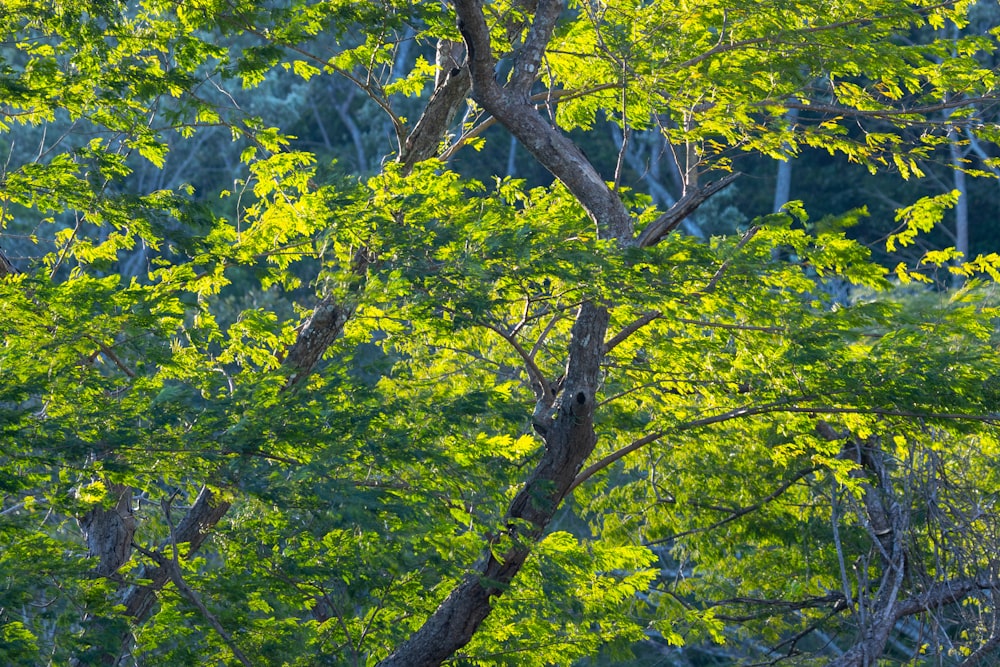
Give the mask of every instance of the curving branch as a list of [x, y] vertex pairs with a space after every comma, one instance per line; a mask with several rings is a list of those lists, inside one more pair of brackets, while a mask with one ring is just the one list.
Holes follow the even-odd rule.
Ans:
[[439, 82], [426, 107], [413, 129], [406, 138], [398, 160], [404, 165], [404, 171], [409, 172], [415, 164], [436, 155], [442, 138], [447, 130], [459, 108], [466, 99], [471, 87], [471, 80], [468, 65], [456, 63], [457, 55], [455, 47], [456, 43], [442, 40], [438, 45], [438, 57], [439, 67], [449, 67], [447, 71], [439, 70]]
[[734, 182], [741, 174], [737, 172], [728, 175], [703, 187], [696, 188], [688, 192], [664, 213], [646, 227], [639, 235], [636, 244], [641, 248], [653, 246], [665, 237], [712, 196], [724, 189]]
[[[554, 394], [550, 384], [535, 362], [532, 355], [527, 351], [513, 335], [508, 334], [498, 327], [484, 322], [480, 325], [496, 333], [508, 343], [515, 351], [524, 363], [531, 382], [535, 389], [536, 397], [539, 400]], [[551, 399], [548, 404], [551, 405]]]
[[798, 471], [768, 494], [755, 503], [735, 510], [723, 518], [707, 526], [688, 530], [673, 534], [667, 537], [647, 542], [648, 546], [670, 542], [690, 534], [706, 532], [713, 530], [761, 509], [765, 505], [777, 499], [796, 483], [803, 478], [821, 469], [820, 466], [811, 466]]
[[185, 580], [179, 563], [177, 534], [171, 515], [170, 500], [164, 500], [161, 505], [170, 529], [170, 548], [171, 554], [169, 558], [158, 551], [151, 551], [139, 548], [142, 553], [156, 562], [159, 568], [164, 571], [180, 593], [196, 608], [229, 648], [240, 663], [247, 667], [251, 667], [252, 663], [243, 651], [239, 647], [217, 617], [206, 606], [199, 595]]
[[[672, 427], [672, 432], [676, 433], [743, 418], [775, 413], [801, 413], [814, 415], [843, 414], [870, 414], [918, 419], [940, 419], [962, 421], [974, 421], [986, 423], [999, 423], [1000, 419], [994, 417], [961, 413], [940, 413], [870, 408], [858, 408], [831, 406], [806, 406], [794, 405], [787, 401], [778, 401], [758, 406], [743, 406], [720, 413], [685, 422]], [[573, 482], [569, 490], [574, 489], [601, 470], [630, 454], [664, 437], [668, 432], [660, 430], [650, 433], [607, 455], [581, 472]], [[824, 421], [818, 429], [821, 435], [830, 439], [838, 438]], [[886, 527], [880, 522], [881, 528], [876, 528], [876, 532], [882, 530]], [[805, 472], [811, 472], [816, 469], [810, 469]]]
[[531, 104], [522, 86], [530, 68], [537, 68], [544, 50], [531, 45], [548, 44], [562, 5], [558, 0], [541, 0], [530, 29], [528, 41], [519, 53], [516, 64], [517, 70], [506, 88], [497, 83], [490, 34], [479, 0], [455, 0], [455, 6], [459, 29], [466, 43], [469, 59], [473, 97], [509, 131], [536, 160], [562, 182], [579, 201], [603, 237], [616, 239], [623, 244], [633, 243], [633, 226], [630, 214], [618, 196], [607, 184], [579, 148], [568, 138], [542, 118]]
[[617, 346], [637, 331], [662, 316], [661, 311], [652, 311], [641, 316], [626, 326], [617, 334], [604, 343], [604, 353], [607, 354]]
[[588, 467], [576, 476], [567, 492], [572, 492], [576, 488], [595, 474], [631, 453], [662, 438], [666, 433], [662, 431], [658, 431], [649, 434], [632, 442], [628, 445], [609, 454]]

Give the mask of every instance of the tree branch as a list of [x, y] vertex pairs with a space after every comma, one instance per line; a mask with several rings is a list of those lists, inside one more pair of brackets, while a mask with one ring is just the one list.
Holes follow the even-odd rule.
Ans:
[[703, 187], [695, 189], [687, 193], [682, 197], [668, 210], [647, 226], [639, 235], [636, 241], [636, 245], [641, 248], [653, 246], [661, 240], [678, 226], [683, 220], [689, 216], [708, 199], [734, 182], [741, 174], [737, 172], [728, 175]]
[[172, 546], [170, 560], [157, 552], [145, 552], [153, 557], [161, 568], [166, 568], [171, 579], [180, 593], [193, 604], [230, 649], [236, 658], [246, 667], [252, 667], [252, 663], [238, 646], [215, 615], [209, 610], [195, 590], [189, 586], [183, 577], [179, 563], [178, 545], [170, 510], [169, 501], [164, 500], [162, 506], [170, 529]]
[[[705, 294], [712, 293], [732, 261], [732, 256], [729, 259], [725, 260], [710, 280], [702, 292]], [[733, 257], [760, 231], [760, 226], [754, 225], [746, 231], [737, 244], [734, 250]]]
[[[991, 424], [1000, 422], [996, 417], [957, 413], [926, 413], [874, 408], [847, 408], [828, 406], [796, 406], [780, 401], [760, 406], [747, 406], [736, 408], [719, 414], [697, 419], [677, 425], [673, 428], [673, 432], [681, 432], [745, 417], [784, 412], [814, 414], [874, 414], [884, 416], [894, 416], [921, 419], [942, 419], [978, 421]], [[578, 475], [571, 485], [571, 491], [602, 469], [629, 454], [667, 435], [667, 431], [655, 431], [608, 455], [591, 465]], [[805, 472], [811, 472], [819, 468], [811, 468]]]
[[641, 316], [637, 319], [623, 328], [620, 332], [604, 343], [604, 354], [608, 353], [634, 333], [651, 322], [663, 316], [660, 311], [652, 311]]
[[[631, 216], [617, 195], [608, 186], [580, 149], [558, 130], [546, 122], [529, 103], [526, 96], [517, 91], [502, 88], [495, 79], [494, 62], [489, 31], [479, 0], [455, 0], [458, 27], [465, 40], [469, 57], [473, 97], [490, 113], [548, 170], [561, 181], [580, 202], [602, 237], [614, 238], [623, 243], [632, 242], [633, 232]], [[538, 12], [532, 25], [532, 41], [539, 44], [548, 42], [555, 21], [551, 19], [552, 8]], [[520, 61], [522, 68], [531, 63], [525, 58]], [[545, 5], [557, 4], [550, 0]]]
[[527, 101], [529, 94], [538, 74], [540, 64], [558, 19], [562, 11], [562, 2], [558, 0], [540, 0], [537, 5], [534, 17], [523, 45], [516, 52], [513, 69], [505, 89], [509, 91], [513, 99]]
[[[171, 533], [171, 542], [175, 545], [188, 544], [187, 558], [194, 554], [207, 538], [209, 532], [227, 512], [231, 506], [229, 502], [221, 500], [207, 487], [202, 487], [192, 506], [181, 521]], [[152, 609], [156, 599], [156, 594], [170, 579], [170, 572], [163, 567], [143, 564], [136, 575], [137, 580], [150, 582], [146, 584], [132, 586], [126, 592], [123, 598], [125, 609], [125, 615], [140, 621], [144, 620]]]
[[[298, 387], [309, 375], [325, 352], [337, 337], [341, 334], [346, 323], [353, 316], [357, 303], [357, 299], [338, 301], [328, 295], [322, 299], [300, 330], [295, 342], [289, 349], [287, 355], [283, 361], [283, 366], [289, 373], [284, 389], [292, 390]], [[355, 254], [352, 270], [354, 277], [361, 282], [365, 279], [370, 262], [367, 251], [361, 248]]]
[[9, 259], [3, 251], [0, 247], [0, 279], [8, 275], [15, 275], [21, 272], [11, 263]]
[[654, 442], [664, 436], [666, 432], [656, 431], [636, 440], [624, 447], [609, 454], [588, 467], [576, 476], [566, 493], [570, 493], [577, 487], [598, 472], [606, 468], [615, 462], [623, 458], [630, 453], [639, 449], [650, 443]]
[[[507, 334], [498, 327], [482, 321], [482, 326], [496, 333], [508, 343], [517, 353], [525, 364], [526, 369], [533, 385], [537, 385], [536, 395], [536, 399], [540, 399], [552, 395], [552, 391], [548, 381], [535, 363], [531, 355], [520, 344], [515, 337]], [[551, 406], [551, 398], [549, 404]]]
[[800, 470], [768, 494], [755, 503], [736, 510], [724, 518], [704, 527], [687, 530], [662, 538], [645, 543], [649, 546], [672, 541], [691, 534], [711, 531], [756, 511], [779, 497], [802, 478], [821, 469], [820, 466], [812, 466], [807, 468]]
[[[451, 123], [458, 109], [465, 100], [471, 87], [471, 79], [468, 65], [462, 65], [451, 69], [443, 75], [442, 82], [435, 90], [414, 128], [406, 138], [399, 159], [404, 166], [404, 172], [409, 172], [415, 164], [436, 155], [443, 136]], [[442, 41], [438, 46], [439, 51], [454, 43]]]

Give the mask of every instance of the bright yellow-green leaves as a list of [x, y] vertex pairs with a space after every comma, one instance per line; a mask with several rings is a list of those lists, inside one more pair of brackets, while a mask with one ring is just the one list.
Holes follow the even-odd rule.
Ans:
[[[728, 166], [723, 153], [734, 149], [759, 151], [777, 158], [795, 152], [799, 143], [840, 153], [873, 169], [894, 163], [905, 177], [919, 174], [912, 159], [925, 153], [906, 139], [905, 127], [925, 120], [922, 108], [935, 109], [956, 90], [970, 98], [990, 93], [996, 76], [975, 58], [997, 48], [987, 35], [971, 35], [956, 42], [933, 32], [946, 23], [964, 24], [965, 6], [935, 4], [929, 7], [894, 0], [860, 3], [770, 2], [620, 2], [582, 2], [572, 5], [572, 17], [555, 37], [543, 68], [558, 122], [565, 128], [590, 128], [601, 112], [623, 126], [641, 129], [657, 124], [675, 145], [694, 144], [704, 166]], [[783, 114], [790, 105], [803, 110], [794, 127], [788, 128]], [[880, 121], [892, 131], [868, 129], [869, 121]], [[855, 132], [860, 121], [862, 137]]]
[[[12, 3], [2, 13], [0, 138], [64, 122], [79, 130], [3, 170], [0, 222], [38, 221], [39, 260], [0, 280], [0, 663], [32, 664], [40, 650], [62, 664], [88, 647], [78, 644], [86, 613], [126, 625], [112, 606], [114, 584], [92, 580], [75, 517], [113, 502], [113, 484], [134, 488], [142, 549], [174, 550], [164, 504], [179, 515], [204, 484], [235, 505], [197, 557], [179, 548], [182, 573], [257, 664], [373, 663], [401, 644], [490, 548], [497, 555], [513, 538], [504, 513], [545, 446], [531, 422], [541, 385], [559, 388], [573, 319], [583, 301], [600, 301], [612, 317], [595, 414], [598, 470], [580, 485], [461, 658], [471, 664], [562, 664], [654, 635], [673, 646], [752, 636], [774, 644], [822, 619], [818, 609], [759, 614], [754, 595], [789, 603], [821, 597], [840, 588], [838, 548], [858, 559], [873, 548], [855, 511], [866, 481], [842, 447], [849, 438], [878, 439], [893, 462], [938, 461], [961, 483], [943, 490], [954, 516], [978, 509], [966, 488], [990, 499], [1000, 491], [993, 419], [1000, 408], [995, 328], [1000, 257], [991, 253], [956, 266], [956, 250], [935, 250], [891, 273], [845, 232], [866, 209], [816, 221], [795, 201], [728, 236], [700, 240], [676, 233], [643, 250], [602, 241], [581, 207], [560, 183], [534, 188], [515, 178], [478, 182], [433, 159], [407, 171], [384, 155], [375, 175], [344, 177], [272, 117], [252, 117], [226, 90], [264, 85], [277, 71], [313, 84], [340, 75], [361, 86], [399, 132], [414, 124], [393, 110], [425, 99], [434, 74], [430, 43], [459, 36], [446, 4], [435, 2], [146, 2]], [[787, 158], [808, 146], [911, 178], [924, 176], [917, 161], [948, 142], [948, 124], [910, 132], [954, 99], [991, 93], [996, 78], [976, 58], [995, 47], [992, 35], [945, 40], [941, 31], [961, 23], [964, 5], [928, 2], [651, 1], [570, 2], [546, 54], [537, 101], [563, 129], [589, 130], [605, 117], [630, 130], [656, 127], [704, 167], [727, 168], [734, 149]], [[232, 661], [231, 649], [186, 598], [167, 586], [150, 623], [136, 625], [137, 658], [157, 665]], [[199, 181], [134, 186], [140, 168], [162, 174], [185, 141], [209, 141], [215, 128], [238, 145], [218, 191]], [[351, 310], [351, 317], [311, 377], [289, 392], [286, 360], [322, 297]], [[957, 201], [954, 191], [900, 209], [888, 251], [917, 242]], [[524, 6], [498, 1], [485, 5], [498, 57], [523, 40]], [[934, 270], [974, 279], [952, 294], [894, 290], [894, 283], [930, 281]], [[943, 538], [975, 553], [975, 545], [919, 525], [911, 541], [917, 559]], [[622, 190], [639, 230], [656, 218], [647, 196]], [[135, 278], [119, 278], [120, 261], [142, 248]], [[966, 564], [942, 559], [934, 575], [958, 574]], [[137, 550], [122, 573], [131, 582], [145, 557]], [[816, 429], [823, 422], [840, 435], [833, 441]], [[955, 124], [974, 112], [948, 109]], [[995, 126], [969, 130], [996, 139]], [[413, 41], [412, 63], [397, 60]]]
[[954, 206], [960, 195], [960, 191], [954, 190], [953, 191], [932, 197], [924, 197], [912, 205], [897, 211], [896, 221], [902, 223], [904, 227], [901, 232], [891, 235], [886, 242], [887, 251], [891, 252], [895, 250], [898, 242], [902, 247], [912, 243], [919, 233], [929, 232], [942, 218], [944, 211]]

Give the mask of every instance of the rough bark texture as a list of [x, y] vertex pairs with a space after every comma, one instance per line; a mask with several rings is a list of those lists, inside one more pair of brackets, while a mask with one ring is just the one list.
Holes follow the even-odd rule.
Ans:
[[111, 508], [95, 507], [79, 518], [79, 524], [84, 534], [90, 556], [98, 559], [96, 573], [101, 576], [117, 578], [117, 571], [130, 558], [132, 540], [136, 527], [136, 522], [132, 509], [132, 489], [124, 485], [108, 483], [107, 493], [116, 500]]
[[456, 42], [442, 40], [438, 42], [436, 62], [439, 68], [435, 89], [423, 113], [406, 140], [399, 159], [407, 173], [417, 163], [437, 155], [441, 141], [461, 105], [466, 101], [471, 85], [471, 80], [468, 66], [462, 63], [464, 47]]
[[[903, 600], [898, 599], [906, 576], [906, 551], [904, 539], [908, 526], [908, 513], [895, 495], [890, 475], [877, 439], [863, 441], [849, 434], [839, 434], [825, 421], [817, 425], [818, 434], [829, 440], [845, 439], [841, 456], [856, 462], [860, 467], [851, 473], [853, 477], [870, 480], [862, 484], [861, 506], [859, 512], [861, 523], [868, 531], [883, 574], [873, 596], [864, 595], [864, 586], [859, 582], [855, 613], [859, 621], [859, 633], [852, 646], [842, 655], [830, 663], [830, 667], [866, 667], [877, 664], [898, 621], [905, 617], [933, 610], [961, 600], [976, 590], [996, 588], [995, 577], [955, 580], [932, 585], [923, 594]], [[867, 570], [863, 564], [860, 570]]]
[[[379, 664], [383, 667], [433, 667], [439, 665], [467, 643], [491, 611], [491, 600], [501, 595], [519, 571], [564, 498], [583, 463], [592, 451], [596, 442], [592, 419], [604, 340], [609, 318], [607, 309], [586, 302], [581, 308], [574, 323], [563, 392], [545, 426], [545, 448], [543, 456], [508, 508], [503, 534], [495, 536], [480, 558], [481, 565], [450, 593], [425, 624], [391, 655]], [[509, 545], [498, 559], [494, 554], [500, 540]]]
[[13, 264], [12, 264], [1, 248], [0, 251], [0, 278], [5, 276], [20, 273]]
[[[381, 664], [388, 665], [438, 665], [467, 643], [491, 609], [491, 599], [502, 594], [522, 566], [564, 498], [595, 443], [592, 415], [608, 315], [604, 307], [588, 303], [582, 305], [574, 326], [562, 393], [547, 414], [536, 415], [534, 422], [545, 440], [545, 454], [509, 507], [504, 528], [484, 550], [479, 566], [453, 591], [422, 627]], [[435, 156], [443, 136], [469, 93], [491, 114], [577, 198], [603, 238], [615, 238], [623, 245], [637, 244], [631, 216], [619, 198], [576, 145], [543, 118], [530, 103], [530, 95], [544, 53], [564, 5], [558, 0], [525, 0], [520, 3], [533, 18], [523, 42], [515, 44], [512, 71], [506, 85], [497, 83], [489, 32], [479, 0], [456, 0], [454, 4], [466, 54], [462, 64], [462, 45], [444, 40], [438, 46], [439, 77], [426, 109], [402, 145], [399, 159], [408, 173], [416, 163]], [[324, 298], [318, 304], [282, 363], [288, 375], [286, 390], [295, 390], [309, 375], [354, 312], [356, 302]], [[204, 488], [176, 531], [177, 543], [188, 543], [188, 557], [196, 551], [231, 506]], [[164, 567], [148, 564], [138, 574], [149, 583], [123, 590], [125, 613], [135, 621], [146, 619], [153, 609], [158, 591], [171, 579]], [[682, 201], [664, 215], [656, 229], [641, 236], [652, 246], [701, 203], [730, 182], [725, 178]], [[114, 572], [129, 557], [132, 535], [126, 530], [95, 532], [104, 544], [94, 547], [95, 555], [107, 550], [111, 555], [101, 561], [100, 571]], [[361, 292], [371, 259], [360, 253], [354, 267]], [[122, 520], [120, 512], [109, 512], [108, 521]], [[521, 34], [521, 24], [509, 28], [512, 36]], [[498, 549], [505, 551], [500, 558], [494, 556]]]
[[859, 597], [857, 604], [864, 607], [864, 614], [858, 614], [862, 621], [859, 635], [854, 644], [846, 653], [830, 663], [831, 667], [865, 667], [876, 664], [882, 654], [897, 621], [897, 605], [905, 574], [905, 548], [903, 539], [906, 527], [906, 516], [897, 502], [883, 493], [888, 487], [883, 485], [888, 479], [884, 466], [879, 465], [878, 469], [872, 471], [878, 481], [879, 489], [871, 484], [864, 484], [863, 501], [868, 520], [866, 526], [879, 548], [882, 565], [882, 576], [874, 596]]
[[289, 350], [283, 364], [290, 372], [286, 385], [287, 390], [299, 385], [312, 371], [331, 343], [338, 337], [347, 321], [355, 310], [338, 302], [331, 296], [327, 296], [317, 305], [312, 314], [303, 326], [295, 342]]
[[[609, 315], [604, 307], [588, 302], [581, 306], [573, 328], [562, 392], [549, 411], [534, 415], [533, 424], [545, 443], [545, 453], [507, 509], [503, 528], [485, 547], [477, 567], [446, 598], [420, 629], [379, 664], [385, 667], [436, 667], [466, 645], [491, 611], [492, 599], [504, 593], [541, 537], [597, 441], [592, 419]], [[529, 152], [570, 190], [596, 225], [600, 235], [626, 244], [634, 242], [632, 219], [615, 192], [611, 190], [578, 147], [539, 115], [528, 100], [543, 55], [563, 6], [556, 0], [540, 0], [524, 43], [515, 49], [513, 70], [505, 87], [497, 83], [489, 31], [478, 0], [455, 0], [458, 26], [466, 44], [473, 97], [518, 139]]]
[[[460, 64], [464, 47], [460, 43], [443, 41], [439, 45], [439, 61], [454, 66], [440, 76], [435, 92], [406, 142], [400, 160], [408, 173], [416, 163], [434, 156], [441, 140], [459, 107], [467, 97], [471, 85], [468, 67]], [[339, 301], [330, 295], [321, 300], [300, 330], [295, 342], [288, 350], [282, 366], [289, 375], [284, 388], [288, 391], [296, 389], [309, 377], [330, 345], [339, 337], [355, 310], [356, 300]], [[100, 557], [97, 573], [109, 577], [131, 557], [134, 520], [130, 530], [124, 530], [121, 512], [116, 509], [94, 511], [81, 521], [91, 552]], [[220, 499], [208, 487], [203, 487], [193, 505], [175, 529], [176, 542], [188, 545], [187, 558], [197, 551], [231, 507], [231, 503]], [[125, 614], [136, 622], [144, 621], [153, 610], [159, 592], [170, 580], [170, 573], [160, 565], [144, 564], [136, 575], [149, 583], [129, 587], [121, 591]], [[371, 259], [363, 248], [356, 254], [352, 268], [362, 290]], [[124, 636], [120, 647], [105, 647], [100, 659], [105, 664], [117, 664], [126, 653], [130, 637]], [[17, 271], [12, 266], [7, 270], [4, 257], [0, 252], [0, 276]]]
[[[303, 327], [283, 363], [289, 374], [285, 389], [291, 391], [308, 377], [328, 347], [340, 334], [354, 310], [353, 306], [343, 306], [328, 297], [321, 301]], [[100, 558], [96, 571], [101, 576], [116, 576], [117, 571], [131, 556], [136, 522], [127, 523], [120, 503], [113, 508], [92, 511], [79, 520], [92, 554]], [[219, 498], [207, 487], [202, 487], [195, 501], [174, 531], [174, 538], [178, 544], [188, 544], [187, 558], [197, 551], [231, 507], [231, 503]], [[159, 565], [143, 564], [136, 576], [147, 583], [127, 587], [121, 592], [124, 614], [135, 622], [142, 622], [152, 612], [158, 593], [171, 579], [169, 570]], [[128, 652], [132, 637], [130, 632], [122, 637], [119, 645], [99, 647], [98, 662], [107, 665], [117, 665]], [[102, 619], [94, 618], [91, 632], [96, 636], [103, 634]], [[363, 274], [368, 262], [359, 261], [354, 268]], [[122, 499], [131, 499], [131, 490], [122, 486]], [[109, 626], [115, 624], [115, 619], [105, 619]]]

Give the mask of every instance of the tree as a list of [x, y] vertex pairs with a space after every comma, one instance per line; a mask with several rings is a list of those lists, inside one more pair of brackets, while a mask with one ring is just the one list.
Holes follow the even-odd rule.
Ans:
[[[997, 445], [996, 254], [952, 266], [956, 253], [943, 249], [886, 270], [844, 232], [864, 211], [813, 222], [795, 201], [730, 236], [703, 240], [674, 231], [702, 204], [737, 180], [738, 151], [780, 158], [814, 146], [865, 166], [921, 176], [917, 160], [960, 143], [956, 128], [981, 143], [998, 137], [980, 113], [995, 97], [995, 73], [975, 57], [996, 47], [991, 33], [952, 39], [929, 30], [963, 22], [968, 4], [882, 0], [857, 6], [778, 2], [478, 2], [146, 2], [130, 7], [106, 1], [12, 5], [2, 14], [4, 122], [10, 157], [3, 174], [4, 225], [25, 235], [20, 252], [4, 260], [0, 481], [0, 657], [12, 664], [204, 664], [566, 664], [583, 657], [626, 653], [638, 642], [724, 652], [726, 659], [869, 665], [884, 657], [975, 663], [995, 651]], [[354, 166], [374, 168], [373, 145], [389, 145], [377, 173], [362, 179], [322, 164], [280, 126], [326, 120], [303, 96], [330, 100], [331, 78], [350, 82], [371, 101], [363, 110], [335, 102]], [[483, 184], [449, 169], [448, 159], [481, 146], [487, 126], [501, 124], [555, 180], [540, 188], [507, 177]], [[620, 179], [630, 133], [657, 127], [674, 150], [683, 189], [664, 212]], [[957, 198], [950, 192], [900, 209], [891, 247], [932, 228]], [[619, 157], [606, 174], [586, 154], [588, 132], [603, 120], [620, 129]], [[853, 286], [848, 300], [827, 297], [823, 286], [835, 278]], [[20, 132], [43, 126], [37, 152], [19, 149]], [[240, 174], [213, 175], [201, 161], [239, 167]], [[960, 290], [945, 291], [950, 273], [968, 278]]]

